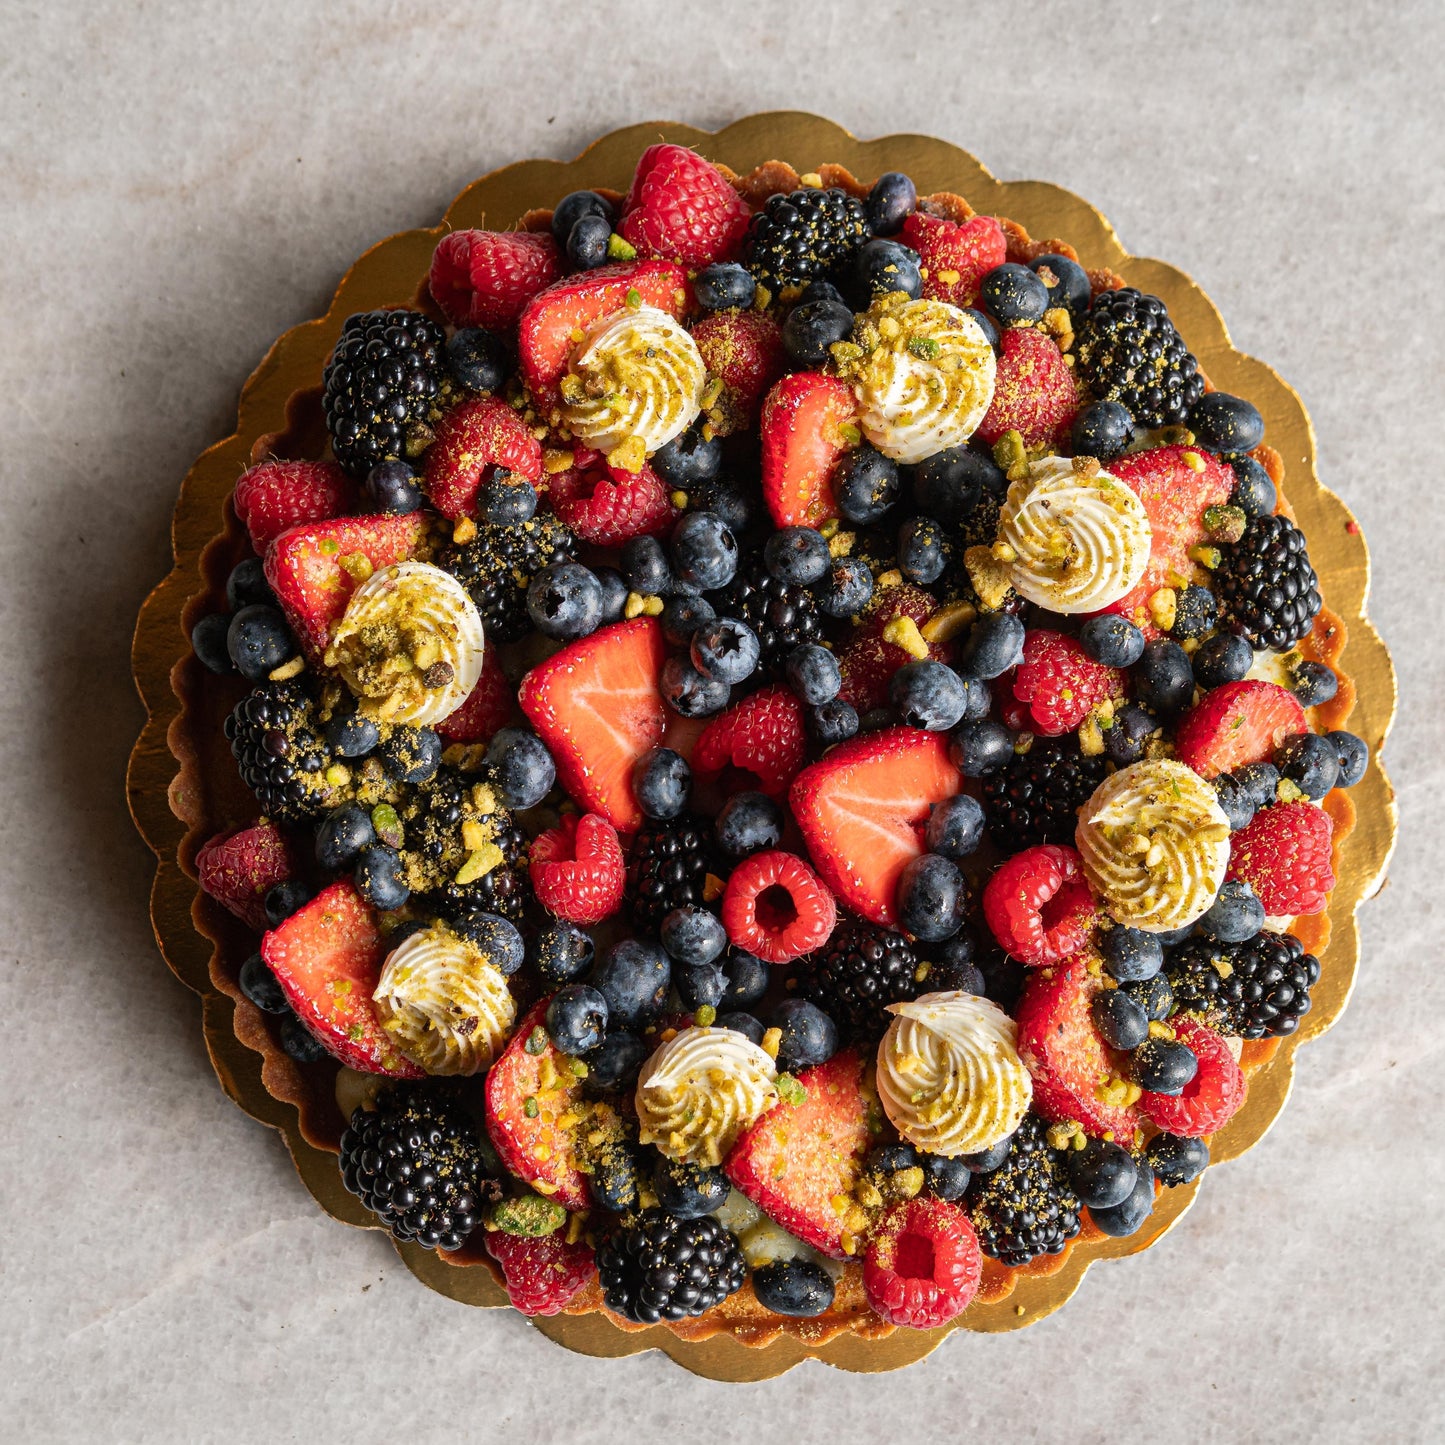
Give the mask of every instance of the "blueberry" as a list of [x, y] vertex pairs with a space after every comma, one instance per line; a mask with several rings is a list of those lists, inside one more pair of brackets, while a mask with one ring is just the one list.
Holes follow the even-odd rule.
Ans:
[[971, 1182], [973, 1174], [961, 1157], [945, 1157], [937, 1155], [924, 1155], [921, 1160], [928, 1191], [936, 1197], [949, 1202], [955, 1202], [964, 1196]]
[[233, 611], [252, 604], [276, 605], [275, 595], [265, 576], [263, 563], [259, 557], [248, 557], [237, 563], [229, 575], [226, 584], [226, 597], [229, 608]]
[[937, 519], [950, 522], [963, 520], [973, 512], [984, 492], [986, 483], [991, 491], [995, 487], [995, 473], [1001, 474], [992, 459], [979, 452], [961, 446], [946, 449], [924, 459], [912, 469], [913, 497], [922, 512]]
[[283, 1051], [295, 1062], [306, 1064], [319, 1062], [327, 1058], [329, 1052], [307, 1029], [295, 1013], [289, 1012], [281, 1018], [279, 1029], [280, 1040]]
[[777, 847], [781, 842], [784, 824], [782, 810], [774, 800], [757, 791], [744, 791], [731, 795], [717, 815], [714, 828], [719, 846], [729, 857], [742, 858], [760, 850]]
[[622, 547], [619, 562], [620, 575], [630, 590], [643, 596], [657, 595], [664, 598], [673, 592], [675, 583], [671, 563], [662, 543], [654, 536], [640, 536], [629, 539]]
[[730, 694], [730, 685], [703, 674], [688, 658], [670, 657], [664, 662], [660, 682], [660, 689], [664, 698], [678, 715], [684, 717], [703, 717], [715, 715], [726, 707]]
[[636, 800], [645, 817], [656, 820], [667, 820], [678, 816], [686, 808], [691, 792], [691, 774], [689, 764], [679, 753], [665, 747], [655, 747], [642, 756], [634, 768], [633, 787]]
[[689, 501], [696, 509], [710, 511], [717, 515], [736, 537], [747, 532], [763, 511], [760, 487], [724, 478], [715, 478], [710, 481], [698, 483], [690, 490]]
[[694, 1012], [706, 1006], [716, 1011], [726, 991], [726, 978], [717, 962], [699, 963], [675, 963], [672, 973], [673, 984], [684, 1008]]
[[590, 570], [575, 561], [551, 563], [534, 576], [527, 592], [528, 615], [537, 631], [554, 640], [572, 640], [586, 636], [595, 631], [601, 622], [602, 602], [601, 584]]
[[856, 709], [849, 703], [840, 698], [836, 698], [809, 710], [807, 718], [807, 728], [809, 735], [822, 745], [826, 746], [845, 741], [858, 734], [860, 722]]
[[551, 222], [552, 235], [559, 248], [564, 248], [573, 227], [582, 216], [591, 215], [603, 218], [611, 225], [616, 220], [616, 210], [610, 202], [594, 191], [577, 191], [564, 196], [554, 209]]
[[450, 924], [454, 932], [477, 948], [496, 970], [508, 978], [520, 969], [526, 956], [525, 944], [517, 927], [509, 920], [493, 913], [476, 911], [464, 913]]
[[1148, 1164], [1137, 1165], [1137, 1176], [1133, 1189], [1125, 1200], [1110, 1208], [1090, 1209], [1092, 1222], [1104, 1233], [1113, 1237], [1126, 1237], [1135, 1234], [1154, 1210], [1154, 1178]]
[[1170, 930], [1161, 930], [1153, 935], [1159, 942], [1166, 954], [1172, 949], [1181, 945], [1193, 936], [1194, 928], [1193, 924], [1187, 924], [1181, 927]]
[[640, 1207], [642, 1178], [651, 1151], [646, 1151], [633, 1140], [622, 1140], [598, 1150], [592, 1157], [593, 1172], [587, 1176], [588, 1188], [595, 1206], [619, 1215], [635, 1213]]
[[254, 683], [264, 682], [269, 674], [294, 654], [294, 643], [283, 616], [278, 609], [262, 604], [256, 604], [241, 609], [232, 616], [227, 633], [227, 647], [232, 663], [245, 679]]
[[831, 346], [850, 338], [855, 318], [848, 305], [827, 300], [818, 300], [794, 305], [782, 328], [783, 345], [793, 361], [803, 367], [818, 368], [829, 362]]
[[918, 254], [904, 244], [884, 239], [873, 239], [860, 247], [853, 261], [853, 288], [859, 301], [866, 306], [879, 296], [900, 292], [915, 300], [922, 295], [923, 283]]
[[1257, 806], [1248, 788], [1232, 774], [1225, 773], [1217, 776], [1213, 781], [1220, 807], [1228, 819], [1232, 831], [1238, 831], [1248, 826], [1256, 814]]
[[597, 989], [583, 984], [568, 984], [559, 989], [550, 1000], [546, 1012], [546, 1029], [553, 1046], [561, 1052], [570, 1056], [580, 1056], [597, 1047], [606, 1033], [609, 1015], [607, 1001]]
[[1218, 615], [1218, 601], [1209, 589], [1192, 584], [1186, 586], [1177, 593], [1175, 618], [1170, 630], [1172, 636], [1177, 639], [1195, 639], [1203, 637], [1213, 629]]
[[526, 522], [535, 514], [539, 501], [536, 489], [526, 478], [503, 470], [495, 473], [480, 489], [477, 499], [483, 521], [498, 526], [514, 526]]
[[334, 715], [326, 725], [324, 735], [327, 746], [340, 757], [353, 760], [365, 757], [375, 750], [380, 741], [379, 728], [374, 721], [358, 713]]
[[530, 955], [532, 965], [544, 986], [553, 987], [576, 980], [590, 970], [594, 959], [594, 947], [592, 937], [577, 925], [565, 920], [553, 918], [538, 931], [532, 941]]
[[1189, 657], [1177, 643], [1167, 639], [1157, 639], [1147, 643], [1135, 671], [1136, 694], [1139, 700], [1156, 713], [1170, 715], [1183, 711], [1193, 700], [1194, 680]]
[[1291, 689], [1302, 706], [1307, 707], [1319, 706], [1329, 702], [1335, 697], [1338, 689], [1338, 677], [1332, 668], [1320, 663], [1307, 661], [1299, 664], [1294, 670]]
[[429, 781], [440, 769], [443, 744], [439, 735], [432, 728], [397, 726], [377, 748], [376, 754], [389, 777], [399, 782], [418, 784]]
[[1306, 797], [1319, 801], [1339, 783], [1340, 755], [1334, 743], [1326, 737], [1310, 733], [1289, 737], [1276, 751], [1274, 759], [1282, 778], [1295, 784]]
[[993, 318], [983, 311], [976, 308], [963, 308], [964, 314], [971, 318], [979, 327], [989, 345], [996, 353], [999, 349], [1001, 344], [1001, 337], [998, 327]]
[[1002, 725], [988, 718], [964, 720], [953, 733], [950, 752], [953, 761], [965, 777], [978, 778], [999, 771], [1014, 757], [1014, 734]]
[[844, 303], [844, 297], [836, 285], [822, 278], [814, 280], [804, 287], [797, 299], [797, 304], [804, 304], [820, 300], [826, 300], [841, 304]]
[[1337, 730], [1326, 734], [1327, 740], [1333, 744], [1337, 754], [1339, 766], [1337, 786], [1346, 788], [1353, 787], [1361, 781], [1368, 767], [1369, 751], [1367, 744], [1359, 737], [1347, 731]]
[[839, 510], [845, 519], [856, 524], [866, 525], [878, 522], [898, 499], [900, 482], [897, 464], [872, 447], [865, 444], [848, 453], [835, 470], [833, 480], [835, 496]]
[[929, 851], [955, 860], [970, 856], [982, 842], [985, 829], [985, 816], [977, 800], [964, 793], [933, 804], [925, 830], [925, 845]]
[[949, 730], [962, 720], [967, 706], [966, 686], [956, 673], [945, 664], [931, 659], [908, 662], [895, 672], [890, 682], [890, 701], [906, 725], [936, 732]]
[[1192, 657], [1192, 667], [1195, 679], [1202, 688], [1210, 689], [1243, 679], [1253, 664], [1253, 650], [1244, 638], [1231, 633], [1219, 633], [1203, 641]]
[[199, 661], [212, 673], [223, 675], [231, 673], [234, 669], [228, 646], [229, 616], [219, 613], [210, 613], [200, 618], [191, 631], [192, 648]]
[[578, 217], [567, 236], [565, 249], [568, 260], [573, 267], [579, 270], [592, 270], [605, 264], [608, 259], [608, 248], [612, 233], [611, 225], [605, 217], [594, 214], [585, 214]]
[[985, 994], [986, 986], [984, 975], [974, 961], [975, 947], [974, 940], [967, 932], [963, 931], [937, 946], [929, 977], [930, 991], [945, 991], [954, 990], [978, 996]]
[[731, 1186], [723, 1170], [689, 1163], [680, 1163], [664, 1158], [659, 1160], [654, 1170], [653, 1183], [660, 1207], [675, 1217], [686, 1219], [700, 1218], [719, 1208], [727, 1199]]
[[1076, 320], [1081, 318], [1088, 312], [1092, 298], [1092, 286], [1087, 272], [1077, 261], [1058, 253], [1047, 253], [1037, 257], [1029, 263], [1029, 269], [1035, 272], [1046, 285], [1049, 308], [1062, 307]]
[[480, 328], [463, 328], [454, 333], [446, 344], [447, 363], [452, 375], [462, 386], [474, 391], [494, 393], [500, 390], [506, 381], [509, 370], [507, 346], [501, 337]]
[[717, 614], [712, 604], [703, 597], [685, 593], [678, 593], [665, 601], [661, 618], [665, 638], [672, 646], [685, 648], [689, 647], [693, 636], [698, 629], [713, 622]]
[[781, 1038], [776, 1059], [777, 1069], [794, 1073], [826, 1062], [838, 1049], [838, 1031], [832, 1019], [813, 1003], [797, 998], [789, 998], [782, 1001], [774, 1012], [772, 1024], [781, 1030]]
[[1198, 1067], [1198, 1058], [1187, 1045], [1177, 1040], [1151, 1037], [1135, 1049], [1131, 1057], [1131, 1070], [1134, 1080], [1142, 1089], [1170, 1096], [1178, 1096], [1195, 1077]]
[[810, 586], [822, 580], [829, 570], [832, 560], [827, 542], [816, 529], [804, 526], [788, 526], [775, 531], [765, 543], [763, 554], [765, 566], [772, 577], [791, 585]]
[[342, 870], [352, 865], [362, 849], [375, 841], [375, 832], [369, 812], [358, 804], [347, 804], [330, 812], [317, 827], [315, 842], [315, 856], [320, 866], [330, 871]]
[[486, 760], [492, 775], [492, 785], [500, 801], [508, 808], [522, 810], [536, 806], [552, 789], [556, 776], [555, 764], [547, 747], [535, 733], [523, 728], [508, 727], [498, 730], [488, 746]]
[[287, 1012], [289, 1008], [284, 991], [260, 953], [254, 953], [243, 962], [238, 975], [238, 983], [244, 996], [255, 1006], [265, 1012], [279, 1014]]
[[869, 231], [875, 236], [892, 236], [901, 229], [906, 218], [917, 207], [917, 192], [913, 180], [903, 172], [889, 171], [881, 175], [874, 184], [865, 200], [865, 217]]
[[1138, 1181], [1138, 1167], [1133, 1157], [1118, 1143], [1091, 1138], [1082, 1150], [1070, 1151], [1066, 1161], [1070, 1181], [1081, 1203], [1092, 1210], [1113, 1208], [1123, 1203], [1132, 1193]]
[[1143, 1043], [1148, 1036], [1149, 1019], [1142, 1006], [1121, 989], [1103, 989], [1096, 994], [1090, 1007], [1091, 1017], [1096, 1031], [1106, 1044], [1117, 1049], [1129, 1051]]
[[761, 654], [760, 643], [756, 633], [745, 623], [735, 618], [725, 616], [703, 625], [694, 632], [690, 643], [689, 654], [694, 668], [714, 682], [730, 686], [743, 682], [757, 670]]
[[1257, 408], [1247, 400], [1215, 390], [1202, 396], [1189, 412], [1188, 425], [1198, 446], [1215, 453], [1249, 453], [1263, 441], [1265, 431], [1263, 419]]
[[1203, 1172], [1210, 1160], [1209, 1146], [1201, 1139], [1185, 1137], [1165, 1132], [1151, 1140], [1145, 1152], [1145, 1159], [1161, 1184], [1171, 1187], [1191, 1182]]
[[1152, 977], [1121, 985], [1121, 991], [1125, 992], [1143, 1007], [1150, 1021], [1164, 1021], [1173, 1011], [1173, 994], [1167, 976], [1162, 971]]
[[656, 1021], [664, 1009], [671, 980], [670, 960], [660, 945], [637, 939], [624, 939], [611, 948], [594, 974], [593, 983], [606, 999], [612, 1020], [624, 1028], [640, 1027]]
[[718, 917], [707, 909], [696, 906], [685, 906], [671, 911], [663, 918], [659, 932], [662, 945], [669, 955], [680, 964], [699, 965], [710, 964], [720, 956], [727, 944], [727, 933]]
[[1130, 667], [1139, 660], [1144, 651], [1145, 639], [1139, 628], [1118, 615], [1109, 614], [1091, 618], [1083, 624], [1079, 634], [1079, 641], [1091, 658], [1102, 665], [1119, 668]]
[[590, 1091], [610, 1092], [634, 1085], [642, 1065], [652, 1052], [652, 1046], [628, 1030], [612, 1029], [598, 1046], [583, 1059], [588, 1068], [586, 1083]]
[[1232, 771], [1235, 777], [1248, 791], [1257, 808], [1272, 805], [1276, 800], [1281, 773], [1273, 763], [1260, 762], [1245, 765]]
[[971, 1173], [978, 1174], [992, 1173], [1002, 1166], [1009, 1156], [1012, 1135], [985, 1150], [966, 1155], [960, 1156]]
[[1131, 983], [1153, 978], [1164, 966], [1163, 949], [1156, 934], [1117, 925], [1102, 932], [1099, 939], [1099, 948], [1105, 970], [1119, 983]]
[[973, 625], [961, 649], [955, 667], [961, 676], [988, 681], [998, 677], [1021, 660], [1025, 631], [1024, 625], [1017, 617], [1005, 612], [984, 613]]
[[1132, 702], [1115, 713], [1112, 727], [1104, 731], [1105, 750], [1110, 760], [1121, 767], [1141, 760], [1145, 755], [1148, 738], [1160, 728], [1157, 719], [1144, 707]]
[[722, 447], [718, 438], [705, 439], [699, 427], [693, 426], [658, 449], [650, 460], [651, 468], [669, 488], [685, 490], [718, 477], [722, 462]]
[[671, 540], [671, 551], [678, 578], [683, 584], [703, 590], [712, 590], [726, 586], [734, 577], [738, 564], [738, 546], [733, 532], [721, 515], [711, 511], [695, 511], [682, 518], [674, 529]]
[[945, 531], [938, 521], [929, 516], [917, 516], [906, 521], [899, 530], [897, 545], [897, 564], [901, 572], [912, 582], [925, 586], [932, 584], [941, 576], [948, 562], [948, 549]]
[[898, 888], [898, 916], [902, 928], [924, 942], [937, 942], [956, 934], [962, 925], [967, 904], [967, 888], [957, 866], [949, 859], [933, 853], [924, 853], [910, 861], [901, 872]]
[[787, 657], [785, 663], [785, 675], [792, 690], [804, 704], [815, 707], [831, 700], [837, 696], [842, 683], [841, 672], [837, 659], [831, 651], [819, 644], [809, 643], [796, 647]]
[[1006, 262], [983, 276], [979, 289], [980, 299], [991, 315], [1002, 325], [1031, 324], [1042, 319], [1050, 304], [1047, 285], [1026, 266]]
[[1231, 457], [1229, 464], [1235, 475], [1235, 486], [1231, 499], [1232, 503], [1242, 509], [1248, 517], [1273, 515], [1277, 504], [1277, 490], [1265, 467], [1255, 458], [1248, 456]]
[[817, 594], [818, 605], [827, 616], [839, 619], [855, 616], [870, 601], [874, 588], [873, 574], [867, 563], [860, 557], [843, 557], [832, 562], [827, 578], [819, 588]]
[[753, 305], [756, 295], [756, 281], [750, 272], [738, 263], [727, 262], [708, 265], [694, 279], [694, 294], [700, 307], [710, 311], [745, 309]]
[[1248, 883], [1240, 881], [1227, 881], [1222, 886], [1211, 906], [1198, 921], [1198, 930], [1204, 937], [1219, 943], [1242, 943], [1253, 937], [1264, 927], [1266, 914], [1263, 904], [1256, 896]]
[[803, 1258], [770, 1261], [751, 1272], [751, 1283], [756, 1300], [764, 1309], [779, 1315], [794, 1318], [812, 1318], [824, 1314], [833, 1304], [835, 1293], [833, 1280], [824, 1267], [815, 1261]]
[[730, 947], [721, 962], [727, 985], [724, 1002], [730, 1010], [747, 1010], [758, 1004], [766, 993], [772, 977], [769, 965], [746, 950]]
[[403, 876], [403, 867], [399, 854], [393, 849], [381, 843], [374, 843], [363, 849], [358, 858], [353, 875], [355, 887], [367, 901], [377, 908], [387, 912], [404, 906], [411, 892]]
[[1084, 407], [1078, 414], [1073, 425], [1072, 444], [1075, 455], [1092, 457], [1104, 463], [1114, 460], [1126, 451], [1134, 436], [1133, 418], [1124, 406], [1115, 401], [1102, 401]]
[[377, 513], [392, 514], [411, 514], [421, 509], [425, 500], [415, 471], [407, 462], [399, 460], [390, 460], [378, 464], [369, 471], [362, 484], [362, 497], [367, 510]]
[[601, 611], [599, 625], [606, 625], [623, 620], [629, 589], [619, 572], [611, 567], [600, 566], [593, 569], [601, 590]]

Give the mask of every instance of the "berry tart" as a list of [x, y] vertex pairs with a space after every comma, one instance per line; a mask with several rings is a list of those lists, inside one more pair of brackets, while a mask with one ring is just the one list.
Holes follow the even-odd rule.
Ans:
[[947, 1326], [1096, 1242], [1150, 1238], [1171, 1194], [1194, 1185], [1260, 1069], [1312, 1008], [1338, 854], [1371, 748], [1344, 727], [1354, 690], [1337, 663], [1344, 640], [1285, 497], [1282, 463], [1250, 398], [1214, 390], [1163, 301], [949, 192], [920, 196], [910, 176], [764, 165], [743, 177], [676, 143], [643, 150], [628, 191], [577, 190], [504, 230], [451, 229], [420, 259], [412, 297], [346, 317], [280, 454], [265, 437], [234, 484], [224, 607], [194, 612], [190, 756], [216, 784], [231, 825], [193, 849], [200, 889], [235, 918], [212, 968], [276, 1098], [302, 1100], [310, 1137], [339, 1154], [339, 1181], [398, 1241], [497, 1278], [524, 1315], [601, 1313], [619, 1329], [807, 1344]]

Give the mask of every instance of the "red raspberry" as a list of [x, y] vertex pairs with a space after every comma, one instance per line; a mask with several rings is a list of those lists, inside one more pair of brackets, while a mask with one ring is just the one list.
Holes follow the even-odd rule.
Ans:
[[550, 477], [549, 492], [554, 512], [580, 539], [601, 547], [616, 547], [636, 536], [661, 534], [668, 529], [677, 515], [665, 485], [647, 464], [637, 474], [607, 466], [597, 454], [584, 449], [577, 452], [573, 469]]
[[451, 232], [438, 243], [430, 266], [430, 291], [452, 325], [459, 327], [505, 328], [515, 324], [529, 300], [561, 276], [561, 263], [557, 245], [549, 233], [505, 232], [465, 230]]
[[294, 525], [330, 519], [350, 510], [354, 495], [352, 484], [335, 462], [289, 461], [266, 461], [250, 468], [236, 481], [232, 503], [240, 521], [247, 527], [254, 551], [261, 555], [270, 541]]
[[1223, 1128], [1244, 1101], [1247, 1085], [1241, 1070], [1223, 1038], [1205, 1025], [1185, 1015], [1177, 1015], [1169, 1021], [1179, 1041], [1185, 1044], [1198, 1058], [1198, 1068], [1194, 1078], [1177, 1097], [1144, 1091], [1137, 1107], [1151, 1122], [1162, 1129], [1191, 1138], [1212, 1134]]
[[750, 215], [749, 208], [716, 167], [684, 146], [658, 143], [642, 154], [623, 205], [618, 231], [644, 259], [663, 258], [698, 270], [718, 260], [734, 259], [739, 253]]
[[1335, 885], [1331, 853], [1333, 823], [1326, 811], [1308, 802], [1292, 802], [1261, 809], [1247, 827], [1232, 836], [1228, 880], [1247, 882], [1265, 907], [1266, 914], [1273, 917], [1320, 913], [1326, 908], [1329, 892]]
[[915, 211], [906, 218], [900, 239], [917, 252], [927, 273], [924, 277], [923, 296], [970, 308], [977, 300], [979, 284], [984, 275], [1007, 260], [1006, 241], [1001, 225], [992, 217], [976, 216], [959, 223]]
[[1094, 662], [1075, 639], [1050, 630], [1032, 630], [1026, 634], [1022, 658], [1011, 683], [1014, 698], [1026, 706], [1031, 718], [1031, 731], [1053, 737], [1075, 730], [1098, 704], [1109, 699], [1119, 700], [1127, 695], [1127, 675], [1121, 670]]
[[438, 734], [449, 741], [469, 744], [487, 741], [498, 730], [512, 720], [516, 699], [515, 691], [503, 672], [492, 648], [488, 647], [484, 653], [482, 672], [476, 685], [458, 709], [437, 725]]
[[934, 1328], [958, 1316], [974, 1298], [981, 1280], [982, 1256], [973, 1225], [962, 1209], [943, 1200], [919, 1197], [894, 1206], [883, 1215], [871, 1236], [864, 1261], [863, 1280], [867, 1301], [876, 1314], [893, 1325], [923, 1329]]
[[723, 381], [724, 389], [718, 407], [722, 423], [714, 429], [720, 434], [728, 434], [756, 426], [763, 396], [785, 372], [787, 361], [780, 328], [774, 317], [755, 311], [715, 313], [702, 317], [691, 332], [709, 372]]
[[[937, 608], [936, 599], [923, 588], [905, 582], [877, 590], [863, 611], [860, 625], [847, 644], [839, 658], [842, 681], [840, 696], [861, 714], [888, 702], [889, 687], [893, 674], [914, 658], [900, 645], [882, 640], [883, 629], [895, 619], [906, 617], [921, 627]], [[932, 644], [929, 653], [935, 660], [947, 661], [947, 650], [941, 644]]]
[[574, 814], [564, 815], [558, 827], [541, 833], [531, 844], [529, 872], [535, 894], [544, 907], [557, 916], [577, 924], [594, 925], [618, 910], [623, 898], [626, 868], [617, 832], [605, 818], [589, 813], [579, 818]]
[[435, 440], [426, 452], [425, 491], [437, 510], [452, 521], [472, 513], [479, 490], [498, 468], [518, 474], [534, 484], [541, 480], [543, 468], [541, 446], [516, 411], [498, 398], [486, 396], [469, 399], [447, 412], [437, 423]]
[[1057, 962], [1079, 951], [1086, 944], [1095, 914], [1095, 904], [1077, 852], [1071, 847], [1041, 844], [1025, 850], [1004, 862], [990, 878], [984, 890], [983, 906], [986, 919], [1000, 947], [1027, 965], [1041, 966]]
[[497, 1231], [485, 1235], [486, 1248], [502, 1269], [508, 1298], [516, 1309], [529, 1316], [555, 1315], [572, 1302], [596, 1274], [594, 1252], [585, 1242], [567, 1243], [564, 1231], [538, 1238], [511, 1235]]
[[1044, 333], [1028, 327], [1005, 330], [1001, 339], [993, 400], [976, 434], [990, 447], [1007, 432], [1017, 430], [1026, 446], [1052, 445], [1065, 439], [1070, 431], [1079, 406], [1075, 377], [1055, 342]]
[[836, 922], [836, 903], [831, 893], [809, 866], [795, 855], [781, 851], [767, 851], [751, 856], [737, 866], [727, 882], [720, 913], [731, 943], [773, 964], [787, 963], [824, 945]]
[[700, 779], [721, 779], [728, 793], [757, 790], [780, 800], [807, 757], [804, 706], [788, 688], [776, 685], [759, 690], [710, 721], [700, 736], [692, 756], [692, 768]]
[[201, 890], [260, 933], [268, 927], [264, 906], [265, 893], [275, 884], [301, 876], [299, 861], [287, 838], [272, 822], [264, 819], [248, 828], [214, 836], [199, 849], [194, 863]]

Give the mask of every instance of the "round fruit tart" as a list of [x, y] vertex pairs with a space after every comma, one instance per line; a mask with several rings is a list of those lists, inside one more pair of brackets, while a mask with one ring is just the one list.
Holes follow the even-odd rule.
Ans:
[[629, 192], [574, 191], [512, 230], [445, 233], [410, 304], [349, 316], [318, 384], [324, 421], [308, 453], [261, 457], [235, 483], [232, 508], [252, 547], [192, 634], [254, 821], [210, 839], [194, 859], [202, 889], [256, 932], [235, 980], [255, 1037], [335, 1095], [341, 1181], [398, 1238], [496, 1273], [524, 1314], [605, 1311], [618, 1326], [762, 1342], [940, 1326], [1089, 1239], [1140, 1232], [1164, 1192], [1194, 1181], [1247, 1093], [1250, 1070], [1310, 1009], [1337, 839], [1369, 754], [1343, 722], [1353, 690], [1334, 668], [1342, 628], [1327, 610], [1255, 404], [1212, 388], [1162, 302], [948, 193], [922, 197], [898, 171], [863, 185], [837, 166], [806, 176], [773, 162], [742, 178], [675, 144], [642, 153]]

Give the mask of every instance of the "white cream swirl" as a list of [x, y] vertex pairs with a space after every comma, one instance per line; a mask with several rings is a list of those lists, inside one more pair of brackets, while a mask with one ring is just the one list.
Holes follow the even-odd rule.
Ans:
[[741, 1133], [777, 1102], [776, 1066], [771, 1056], [740, 1033], [719, 1027], [688, 1027], [662, 1046], [643, 1064], [635, 1096], [641, 1143], [654, 1143], [662, 1153], [673, 1160], [717, 1166]]
[[385, 722], [427, 727], [441, 721], [461, 706], [480, 678], [484, 648], [483, 625], [475, 603], [457, 580], [439, 567], [421, 561], [405, 561], [374, 571], [354, 593], [335, 628], [324, 661], [338, 670], [361, 703], [360, 711]]
[[1056, 613], [1067, 614], [1101, 610], [1127, 594], [1142, 578], [1150, 556], [1153, 527], [1136, 493], [1101, 468], [1085, 474], [1067, 458], [1047, 457], [1033, 464], [1028, 476], [1012, 483], [999, 519], [998, 538], [1015, 554], [1010, 564], [1013, 587], [1029, 601]]
[[402, 1053], [431, 1075], [473, 1075], [485, 1069], [504, 1045], [516, 1017], [516, 1006], [505, 978], [478, 948], [465, 942], [438, 924], [408, 936], [387, 958], [374, 994], [384, 1028]]
[[882, 1107], [902, 1138], [924, 1152], [950, 1157], [981, 1152], [1009, 1137], [1019, 1126], [1032, 1100], [1032, 1077], [1016, 1050], [1016, 1022], [993, 1002], [961, 991], [927, 994], [911, 1002], [891, 1005], [894, 1017], [877, 1051], [876, 1085]]
[[892, 460], [906, 465], [967, 441], [984, 418], [995, 390], [995, 356], [980, 325], [961, 309], [939, 300], [911, 299], [898, 292], [877, 300], [855, 328], [854, 341], [862, 355], [844, 358], [839, 371], [851, 382], [859, 407], [859, 424], [870, 442]]
[[1185, 764], [1171, 760], [1146, 760], [1121, 769], [1103, 782], [1080, 811], [1075, 839], [1086, 874], [1112, 917], [1121, 924], [1151, 932], [1168, 931], [1194, 922], [1210, 907], [1225, 877], [1230, 855], [1230, 827], [1213, 787]]
[[684, 431], [699, 414], [707, 369], [692, 336], [669, 313], [646, 305], [625, 309], [595, 323], [571, 363], [569, 374], [562, 382], [563, 419], [574, 436], [609, 454], [630, 440], [633, 447], [650, 454]]

